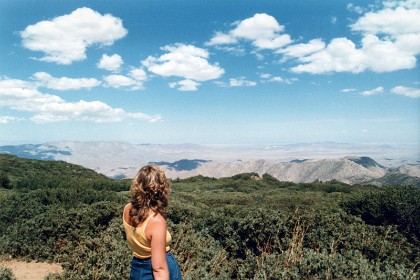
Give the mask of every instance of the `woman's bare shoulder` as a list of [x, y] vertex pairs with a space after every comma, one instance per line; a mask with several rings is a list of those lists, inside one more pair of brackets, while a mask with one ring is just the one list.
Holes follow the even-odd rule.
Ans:
[[166, 229], [166, 221], [164, 217], [162, 215], [158, 214], [152, 214], [152, 216], [149, 221], [148, 224], [147, 228], [150, 229], [155, 230], [159, 228], [164, 229]]
[[157, 213], [158, 214], [152, 214], [151, 221], [152, 222], [157, 223], [161, 223], [166, 224], [166, 220], [161, 214]]
[[126, 223], [127, 223], [131, 225], [130, 218], [129, 219], [129, 214], [130, 210], [132, 207], [131, 203], [127, 203], [129, 204], [125, 205], [123, 212], [123, 217]]
[[132, 207], [132, 205], [133, 204], [129, 203], [125, 205], [124, 208], [124, 213], [129, 212]]
[[159, 235], [163, 236], [166, 231], [167, 228], [166, 221], [161, 214], [152, 214], [145, 229], [146, 239], [151, 240], [153, 236]]

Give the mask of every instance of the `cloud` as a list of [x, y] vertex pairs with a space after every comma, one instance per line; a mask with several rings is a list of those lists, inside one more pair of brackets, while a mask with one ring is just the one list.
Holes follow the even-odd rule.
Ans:
[[389, 8], [376, 12], [370, 12], [366, 14], [362, 17], [357, 20], [358, 21], [351, 26], [352, 30], [359, 31], [370, 34], [386, 34], [394, 36], [405, 34], [420, 34], [420, 24], [419, 20], [420, 14], [420, 9], [408, 9], [399, 7], [395, 9], [389, 9]]
[[288, 46], [287, 48], [277, 51], [277, 53], [283, 53], [287, 56], [292, 57], [303, 57], [309, 55], [313, 53], [318, 52], [325, 48], [325, 43], [320, 39], [312, 39], [314, 40], [310, 40], [307, 44], [303, 43]]
[[262, 80], [263, 83], [272, 82], [287, 84], [292, 84], [297, 81], [300, 79], [294, 78], [283, 78], [279, 76], [274, 76], [274, 78], [271, 74], [265, 73], [261, 73], [260, 76]]
[[4, 80], [0, 80], [0, 107], [3, 107], [18, 111], [35, 113], [31, 120], [37, 123], [43, 123], [74, 120], [79, 121], [86, 121], [98, 123], [109, 122], [120, 122], [126, 119], [140, 119], [152, 122], [161, 121], [160, 115], [149, 115], [142, 113], [134, 113], [126, 112], [120, 108], [114, 108], [100, 101], [87, 101], [81, 100], [77, 102], [67, 102], [58, 96], [40, 92], [31, 86], [27, 87], [28, 83], [21, 80], [8, 79]]
[[222, 87], [242, 87], [246, 86], [251, 87], [255, 86], [258, 84], [254, 81], [245, 80], [247, 79], [244, 77], [240, 77], [238, 78], [230, 78], [228, 83], [226, 82], [220, 81], [216, 81], [214, 82], [217, 86]]
[[318, 74], [334, 72], [345, 72], [360, 73], [369, 70], [376, 72], [390, 72], [405, 69], [410, 69], [416, 66], [416, 52], [409, 52], [401, 48], [399, 43], [383, 40], [373, 35], [368, 35], [361, 40], [363, 45], [361, 49], [357, 49], [354, 43], [346, 38], [334, 38], [331, 42], [325, 49], [305, 57], [300, 57], [299, 61], [303, 63], [290, 69], [296, 73], [306, 73]]
[[403, 7], [412, 9], [415, 8], [420, 8], [420, 1], [418, 0], [408, 0], [404, 1], [398, 0], [388, 0], [383, 2], [384, 6], [384, 7], [391, 8], [399, 7]]
[[147, 70], [155, 74], [166, 77], [174, 76], [196, 81], [206, 81], [216, 79], [224, 74], [224, 69], [220, 68], [218, 64], [210, 64], [208, 60], [209, 54], [207, 50], [190, 45], [178, 44], [163, 47], [162, 50], [168, 52], [158, 57], [150, 56], [141, 63], [147, 68]]
[[127, 30], [123, 27], [121, 19], [108, 14], [103, 15], [89, 8], [84, 7], [78, 9], [67, 15], [60, 16], [53, 19], [39, 22], [33, 25], [27, 26], [20, 34], [22, 41], [24, 47], [30, 50], [43, 52], [45, 55], [39, 59], [43, 61], [52, 62], [59, 64], [70, 64], [75, 61], [80, 61], [86, 59], [86, 49], [94, 45], [105, 46], [111, 45], [117, 40], [122, 38], [127, 34]]
[[279, 76], [275, 76], [268, 80], [270, 82], [275, 82], [287, 84], [292, 84], [297, 81], [299, 80], [296, 78], [286, 78], [286, 79]]
[[216, 32], [214, 36], [212, 37], [210, 41], [205, 43], [205, 44], [209, 46], [218, 45], [230, 44], [234, 44], [238, 43], [238, 41], [235, 37], [230, 34], [226, 34], [221, 32]]
[[66, 77], [56, 78], [45, 72], [37, 72], [31, 77], [37, 84], [37, 86], [46, 87], [44, 88], [59, 90], [63, 91], [66, 90], [76, 90], [84, 88], [90, 88], [98, 86], [102, 83], [94, 78], [68, 78]]
[[178, 82], [169, 83], [169, 87], [174, 88], [178, 87], [177, 89], [181, 91], [195, 91], [197, 90], [200, 83], [197, 82], [192, 80], [186, 79], [187, 80], [182, 80]]
[[144, 81], [148, 79], [147, 73], [145, 72], [143, 68], [134, 68], [130, 70], [129, 75], [130, 76], [136, 80], [139, 81]]
[[24, 118], [17, 117], [11, 116], [0, 116], [0, 124], [7, 124], [12, 122], [16, 122], [24, 120]]
[[204, 44], [211, 46], [231, 44], [235, 44], [242, 40], [250, 41], [256, 47], [260, 49], [277, 49], [293, 42], [288, 34], [280, 34], [284, 30], [284, 26], [279, 24], [275, 18], [270, 15], [263, 13], [259, 14], [256, 14], [252, 17], [234, 23], [235, 28], [226, 33], [220, 32], [216, 32], [212, 38]]
[[361, 95], [367, 96], [372, 95], [378, 94], [383, 92], [384, 90], [384, 88], [382, 87], [378, 87], [374, 89], [361, 92]]
[[216, 48], [214, 49], [225, 52], [230, 53], [236, 56], [244, 56], [245, 54], [245, 50], [243, 47], [239, 46], [223, 46], [219, 45], [214, 47]]
[[342, 89], [341, 92], [345, 92], [344, 93], [357, 91], [357, 89], [353, 88], [344, 88], [346, 89]]
[[123, 63], [122, 57], [117, 54], [115, 54], [111, 56], [104, 54], [97, 65], [98, 68], [103, 69], [110, 71], [119, 71], [121, 66]]
[[363, 54], [357, 50], [353, 42], [345, 38], [337, 38], [332, 40], [330, 44], [324, 49], [308, 56], [300, 57], [299, 61], [305, 63], [291, 68], [292, 72], [299, 73], [308, 72], [313, 74], [317, 74], [329, 72], [351, 72], [358, 73], [364, 71], [367, 67], [362, 63], [363, 59]]
[[142, 81], [137, 80], [133, 78], [121, 75], [108, 75], [103, 78], [106, 84], [105, 86], [115, 88], [127, 88], [131, 90], [138, 90], [143, 88], [143, 84]]
[[420, 98], [420, 89], [401, 86], [398, 86], [391, 89], [391, 91], [392, 93], [401, 95], [414, 98]]
[[353, 3], [349, 3], [348, 5], [347, 3], [347, 10], [354, 12], [358, 14], [363, 14], [365, 11], [362, 7], [354, 5]]
[[405, 5], [406, 7], [400, 6], [394, 9], [386, 8], [382, 10], [370, 12], [363, 15], [353, 24], [349, 27], [356, 32], [360, 32], [362, 37], [359, 49], [354, 42], [346, 38], [335, 38], [325, 47], [321, 49], [321, 42], [317, 42], [320, 49], [309, 55], [305, 53], [294, 52], [294, 48], [301, 49], [309, 48], [310, 43], [305, 45], [293, 45], [281, 51], [287, 55], [297, 57], [300, 64], [290, 69], [296, 73], [307, 73], [318, 74], [334, 72], [343, 72], [360, 73], [369, 70], [375, 72], [390, 72], [405, 69], [413, 69], [416, 65], [416, 57], [420, 52], [420, 22], [416, 19], [420, 18], [420, 9], [411, 7], [411, 9], [405, 8], [410, 5]]
[[244, 77], [239, 77], [241, 78], [230, 78], [229, 81], [229, 85], [232, 87], [240, 87], [245, 86], [252, 87], [257, 85], [257, 83], [253, 81], [246, 80]]
[[273, 76], [271, 74], [267, 73], [261, 73], [260, 76], [262, 79], [269, 79]]

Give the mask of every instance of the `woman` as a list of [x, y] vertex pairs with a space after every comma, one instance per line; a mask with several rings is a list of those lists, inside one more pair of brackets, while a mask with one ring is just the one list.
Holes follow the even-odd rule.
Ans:
[[169, 279], [173, 280], [182, 278], [179, 266], [170, 251], [171, 236], [166, 227], [166, 208], [168, 204], [168, 198], [170, 186], [163, 171], [159, 167], [152, 165], [147, 165], [139, 170], [131, 185], [131, 203], [127, 204], [124, 209], [123, 220], [124, 228], [128, 242], [133, 251], [133, 259], [131, 263], [130, 280], [139, 279], [144, 280], [153, 279]]

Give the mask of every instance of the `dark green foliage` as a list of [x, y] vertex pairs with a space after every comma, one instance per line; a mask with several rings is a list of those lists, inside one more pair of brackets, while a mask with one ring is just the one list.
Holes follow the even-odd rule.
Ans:
[[118, 191], [128, 190], [130, 185], [129, 181], [118, 181], [112, 180], [103, 175], [81, 166], [72, 164], [62, 161], [44, 161], [32, 159], [23, 159], [12, 155], [0, 154], [0, 179], [7, 176], [9, 183], [9, 188], [12, 187], [19, 189], [59, 188], [71, 188], [77, 186], [84, 188], [103, 189]]
[[412, 176], [398, 172], [391, 172], [389, 173], [388, 173], [384, 176], [380, 178], [374, 179], [368, 182], [371, 183], [369, 184], [384, 186], [392, 186], [396, 185], [401, 186], [414, 186], [420, 188], [420, 178]]
[[[168, 209], [168, 227], [173, 237], [172, 250], [180, 265], [184, 279], [417, 279], [419, 258], [418, 233], [419, 221], [418, 204], [420, 200], [418, 189], [396, 187], [383, 189], [373, 186], [352, 186], [335, 181], [304, 184], [281, 182], [266, 173], [261, 177], [254, 173], [247, 173], [228, 178], [217, 179], [199, 176], [183, 180], [173, 180], [170, 205]], [[65, 269], [62, 275], [50, 275], [45, 279], [128, 279], [131, 252], [124, 238], [121, 216], [123, 207], [129, 200], [128, 191], [129, 181], [115, 181], [96, 175], [68, 173], [57, 175], [63, 164], [50, 162], [45, 166], [40, 162], [12, 160], [20, 163], [3, 172], [9, 172], [13, 189], [0, 191], [0, 253], [30, 259], [60, 261]], [[38, 170], [40, 166], [53, 169], [52, 173]]]
[[120, 225], [121, 225], [121, 217], [116, 217], [110, 222], [108, 227], [95, 237], [81, 242], [70, 252], [69, 257], [64, 265], [64, 272], [61, 279], [72, 279], [76, 280], [87, 279], [129, 279], [129, 264], [131, 260], [131, 253], [125, 241], [122, 237]]
[[227, 261], [227, 254], [218, 241], [208, 234], [204, 232], [197, 232], [191, 224], [176, 224], [169, 223], [169, 230], [171, 231], [174, 238], [172, 247], [175, 253], [175, 256], [181, 267], [183, 279], [229, 279], [232, 272], [231, 267]]
[[6, 172], [0, 171], [0, 188], [7, 189], [11, 189], [12, 187], [8, 174]]
[[92, 170], [83, 167], [79, 165], [72, 164], [62, 161], [46, 161], [31, 159], [25, 159], [16, 157], [16, 156], [4, 154], [0, 154], [0, 171], [6, 172], [13, 176], [13, 179], [23, 178], [30, 174], [49, 175], [53, 175], [57, 177], [63, 176], [66, 177], [75, 177], [87, 179], [102, 179], [106, 177], [97, 173]]
[[0, 209], [1, 224], [0, 233], [3, 237], [0, 243], [0, 251], [16, 257], [28, 257], [32, 259], [48, 260], [59, 259], [69, 254], [79, 242], [98, 236], [102, 230], [108, 227], [110, 220], [117, 215], [121, 204], [120, 197], [113, 193], [89, 191], [79, 191], [60, 189], [52, 190], [37, 190], [29, 193], [9, 197], [5, 202], [6, 207]]
[[357, 196], [347, 201], [343, 202], [343, 208], [349, 213], [359, 216], [367, 223], [373, 225], [396, 225], [399, 231], [405, 235], [408, 239], [416, 244], [420, 245], [420, 189], [416, 187], [402, 187], [387, 187], [378, 192], [374, 192]]
[[16, 280], [16, 279], [12, 272], [9, 268], [1, 266], [0, 267], [0, 279], [3, 280]]
[[232, 179], [237, 180], [247, 180], [251, 179], [255, 177], [259, 177], [258, 173], [252, 172], [250, 173], [245, 173], [239, 174], [232, 176]]

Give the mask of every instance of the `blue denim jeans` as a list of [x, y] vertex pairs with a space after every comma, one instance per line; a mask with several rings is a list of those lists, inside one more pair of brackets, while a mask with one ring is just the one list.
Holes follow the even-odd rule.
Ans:
[[[142, 259], [134, 257], [133, 258], [131, 263], [130, 280], [153, 280], [153, 273], [151, 259]], [[168, 266], [170, 276], [170, 280], [182, 280], [181, 272], [179, 266], [174, 257], [169, 251], [166, 255], [167, 266]]]

